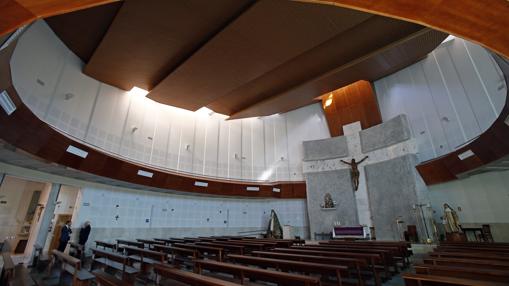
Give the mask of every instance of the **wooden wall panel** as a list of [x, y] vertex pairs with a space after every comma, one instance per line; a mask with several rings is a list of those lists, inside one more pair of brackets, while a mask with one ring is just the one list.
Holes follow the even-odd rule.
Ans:
[[[381, 123], [382, 121], [376, 97], [370, 82], [361, 80], [322, 96], [322, 106], [325, 113], [331, 136], [339, 136], [343, 135], [343, 126], [357, 121], [361, 122], [362, 130]], [[330, 97], [333, 102], [328, 106], [325, 104]]]

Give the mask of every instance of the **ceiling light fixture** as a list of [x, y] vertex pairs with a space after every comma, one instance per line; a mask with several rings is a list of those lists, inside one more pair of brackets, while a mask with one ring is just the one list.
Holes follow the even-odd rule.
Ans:
[[201, 108], [195, 111], [195, 113], [202, 115], [206, 115], [210, 116], [214, 114], [214, 111], [206, 107], [201, 107]]
[[134, 86], [128, 93], [129, 95], [134, 96], [140, 96], [145, 97], [149, 92], [149, 91], [142, 89], [138, 87]]
[[0, 105], [8, 115], [10, 115], [16, 110], [16, 106], [13, 102], [6, 90], [5, 90], [1, 92], [0, 93]]
[[325, 102], [325, 107], [327, 107], [331, 105], [333, 100], [332, 97], [332, 93], [331, 93], [328, 98]]

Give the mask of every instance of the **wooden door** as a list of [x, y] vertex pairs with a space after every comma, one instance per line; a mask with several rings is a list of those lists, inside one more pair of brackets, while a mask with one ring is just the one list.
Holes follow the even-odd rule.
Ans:
[[57, 249], [60, 241], [60, 237], [62, 228], [64, 225], [66, 221], [70, 221], [72, 217], [72, 215], [64, 214], [66, 215], [57, 215], [57, 220], [56, 218], [55, 226], [53, 232], [53, 237], [50, 245], [49, 252], [50, 254], [53, 249]]

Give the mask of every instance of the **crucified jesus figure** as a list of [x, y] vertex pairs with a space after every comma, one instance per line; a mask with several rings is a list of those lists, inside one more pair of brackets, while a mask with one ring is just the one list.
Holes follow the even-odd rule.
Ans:
[[351, 166], [351, 171], [353, 186], [355, 191], [357, 191], [359, 184], [359, 179], [360, 173], [358, 169], [358, 165], [360, 164], [368, 158], [370, 156], [365, 156], [363, 159], [358, 162], [353, 158], [352, 157], [351, 162], [349, 162], [342, 160], [340, 161], [346, 164]]

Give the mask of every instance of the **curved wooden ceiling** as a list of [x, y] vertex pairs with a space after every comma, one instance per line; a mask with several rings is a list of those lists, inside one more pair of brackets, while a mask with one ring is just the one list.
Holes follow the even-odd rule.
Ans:
[[[48, 23], [63, 41], [86, 62], [84, 73], [103, 82], [128, 90], [135, 86], [152, 91], [147, 96], [162, 103], [194, 111], [204, 106], [222, 114], [230, 115], [232, 119], [268, 115], [285, 112], [310, 104], [318, 96], [361, 79], [373, 81], [420, 59], [436, 47], [447, 35], [412, 23], [343, 8], [290, 1], [253, 0], [181, 1], [155, 0], [151, 1], [127, 0], [120, 5], [115, 3], [47, 19]], [[90, 56], [93, 45], [97, 46]]]

